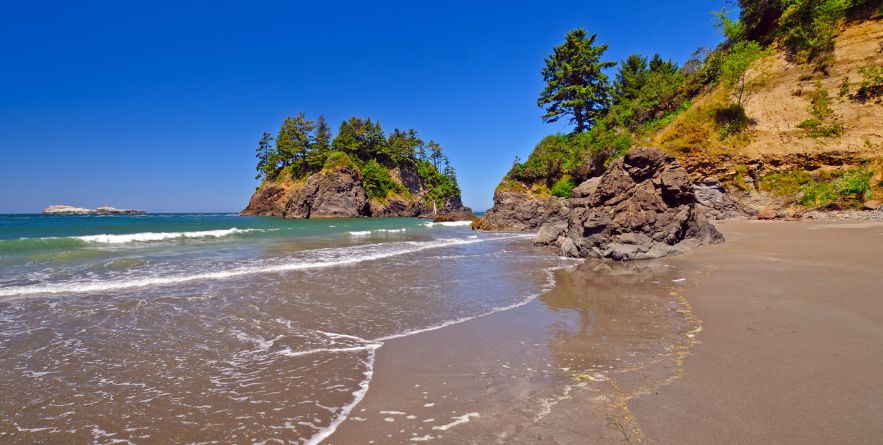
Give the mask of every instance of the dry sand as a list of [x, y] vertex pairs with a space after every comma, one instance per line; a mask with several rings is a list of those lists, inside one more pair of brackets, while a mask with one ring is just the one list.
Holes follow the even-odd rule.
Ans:
[[718, 225], [728, 239], [724, 245], [705, 247], [669, 262], [680, 269], [692, 271], [683, 292], [704, 327], [699, 343], [685, 361], [685, 376], [647, 396], [634, 399], [629, 404], [644, 434], [652, 443], [705, 444], [715, 443], [764, 444], [883, 444], [883, 223], [729, 222]]
[[525, 306], [435, 331], [389, 341], [377, 353], [374, 378], [366, 397], [326, 443], [338, 444], [361, 443], [631, 443], [691, 444], [750, 443], [883, 443], [883, 223], [739, 222], [723, 222], [718, 226], [729, 240], [723, 245], [702, 247], [681, 257], [625, 264], [587, 262], [568, 271], [558, 271], [556, 288]]

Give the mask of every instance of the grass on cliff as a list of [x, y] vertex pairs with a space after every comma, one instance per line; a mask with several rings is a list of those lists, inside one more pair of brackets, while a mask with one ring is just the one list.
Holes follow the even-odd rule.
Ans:
[[871, 198], [875, 192], [879, 193], [883, 192], [883, 185], [873, 179], [875, 175], [873, 163], [865, 166], [850, 168], [838, 171], [821, 171], [817, 172], [793, 171], [768, 174], [760, 179], [760, 188], [775, 194], [788, 200], [810, 208], [819, 206], [834, 202], [840, 203], [847, 207], [859, 207], [862, 201]]
[[823, 137], [830, 138], [840, 136], [843, 132], [843, 127], [834, 117], [834, 113], [831, 104], [831, 100], [826, 89], [823, 88], [820, 81], [816, 81], [815, 90], [810, 93], [811, 112], [812, 117], [805, 120], [798, 124], [798, 128], [803, 129], [808, 137], [819, 138]]

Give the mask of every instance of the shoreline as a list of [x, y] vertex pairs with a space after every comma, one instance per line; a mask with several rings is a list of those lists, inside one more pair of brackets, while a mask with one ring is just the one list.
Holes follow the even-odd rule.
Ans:
[[[794, 398], [814, 383], [803, 374], [813, 374], [816, 362], [796, 356], [773, 358], [764, 343], [748, 348], [741, 343], [760, 329], [776, 329], [765, 319], [739, 318], [738, 309], [747, 295], [780, 277], [763, 262], [751, 266], [759, 258], [792, 272], [809, 262], [823, 268], [832, 260], [825, 253], [844, 242], [850, 246], [875, 234], [883, 235], [883, 223], [718, 221], [728, 240], [724, 245], [702, 247], [681, 256], [629, 263], [587, 262], [570, 270], [556, 270], [556, 286], [526, 304], [417, 335], [389, 339], [376, 352], [372, 381], [363, 398], [324, 443], [563, 443], [772, 443], [779, 442], [824, 443], [834, 439], [865, 443], [883, 436], [883, 427], [869, 422], [875, 413], [883, 414], [883, 390], [870, 391], [880, 397], [847, 395], [865, 401], [865, 423], [848, 420], [855, 415], [845, 408], [838, 412], [813, 411], [819, 418], [801, 415], [805, 408], [782, 409], [768, 399]], [[827, 362], [830, 383], [851, 388], [848, 368], [858, 364], [869, 373], [883, 368], [883, 359], [851, 357], [859, 362], [843, 366]], [[881, 269], [880, 250], [866, 245], [858, 257], [872, 265], [863, 269], [866, 284], [879, 286], [868, 273]], [[864, 339], [883, 348], [883, 310], [871, 308], [878, 316]], [[735, 319], [758, 324], [750, 330], [724, 335]], [[722, 361], [753, 376], [752, 385], [737, 385], [741, 372], [719, 368]], [[781, 371], [786, 364], [802, 371], [790, 387]], [[781, 312], [774, 321], [800, 324], [789, 312]], [[814, 340], [839, 344], [827, 331]], [[782, 283], [778, 297], [787, 296], [790, 281]], [[864, 384], [883, 388], [881, 377]], [[822, 419], [830, 429], [811, 428]], [[768, 389], [763, 393], [753, 392], [751, 386]], [[778, 421], [790, 425], [786, 435]], [[814, 403], [824, 407], [829, 398]], [[735, 290], [726, 283], [741, 283]]]

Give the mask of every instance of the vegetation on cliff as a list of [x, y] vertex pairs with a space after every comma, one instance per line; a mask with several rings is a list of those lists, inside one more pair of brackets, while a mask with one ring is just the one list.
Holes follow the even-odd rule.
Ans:
[[[799, 82], [810, 82], [811, 88], [797, 88], [788, 97], [807, 102], [799, 111], [806, 114], [791, 125], [788, 136], [813, 142], [800, 142], [799, 146], [832, 142], [844, 136], [845, 126], [832, 104], [879, 103], [883, 89], [883, 71], [874, 55], [848, 73], [836, 73], [839, 85], [831, 92], [828, 79], [835, 70], [835, 40], [847, 25], [864, 20], [879, 20], [883, 13], [883, 5], [877, 0], [739, 0], [739, 19], [732, 19], [727, 11], [715, 13], [719, 30], [727, 39], [714, 49], [701, 48], [682, 66], [657, 54], [650, 56], [635, 54], [616, 64], [603, 57], [608, 45], [597, 43], [598, 37], [579, 28], [566, 34], [564, 42], [554, 48], [541, 72], [547, 84], [537, 102], [544, 109], [545, 122], [567, 118], [574, 127], [571, 134], [556, 134], [543, 138], [526, 160], [517, 159], [499, 187], [510, 189], [523, 187], [536, 194], [569, 197], [574, 187], [589, 177], [601, 175], [610, 163], [638, 144], [650, 143], [680, 157], [691, 156], [710, 160], [717, 155], [736, 156], [743, 147], [760, 143], [754, 129], [760, 117], [756, 102], [775, 100], [772, 94], [757, 99], [773, 80], [779, 85], [786, 83], [781, 74], [794, 68], [782, 68], [782, 64], [796, 65], [801, 72]], [[815, 174], [792, 188], [792, 200], [808, 207], [836, 200], [853, 202], [874, 193], [874, 178], [868, 185], [869, 189], [858, 193], [857, 188], [845, 186], [874, 176], [849, 172], [870, 170], [868, 166], [856, 165], [825, 175]], [[762, 190], [761, 182], [754, 180], [753, 189]], [[872, 148], [876, 143], [865, 138], [864, 145]], [[785, 172], [793, 176], [807, 172]]]
[[426, 204], [442, 206], [446, 202], [453, 199], [459, 199], [460, 191], [453, 166], [439, 144], [433, 141], [425, 143], [414, 129], [405, 130], [395, 129], [387, 136], [378, 121], [353, 117], [342, 122], [334, 137], [324, 117], [320, 116], [314, 121], [307, 119], [303, 112], [293, 117], [285, 117], [275, 138], [268, 132], [264, 132], [256, 150], [256, 179], [263, 179], [264, 184], [282, 181], [301, 181], [315, 173], [348, 165], [360, 173], [368, 200], [383, 201], [393, 197], [413, 199], [407, 187], [390, 172], [395, 169], [415, 171], [428, 189], [423, 198]]

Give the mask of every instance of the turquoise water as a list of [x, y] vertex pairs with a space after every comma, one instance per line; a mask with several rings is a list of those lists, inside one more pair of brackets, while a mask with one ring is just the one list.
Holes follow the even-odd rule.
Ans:
[[364, 396], [372, 380], [375, 351], [388, 340], [439, 328], [525, 304], [551, 286], [551, 269], [563, 260], [533, 247], [529, 235], [471, 231], [468, 223], [434, 223], [414, 218], [297, 220], [216, 214], [163, 214], [134, 216], [72, 216], [0, 215], [0, 394], [0, 443], [178, 443], [198, 441], [316, 443], [332, 433]]
[[431, 222], [413, 218], [308, 220], [291, 220], [263, 217], [243, 217], [233, 214], [157, 214], [151, 215], [118, 216], [0, 215], [0, 294], [0, 298], [46, 293], [76, 292], [87, 283], [89, 290], [116, 289], [113, 278], [128, 280], [140, 276], [149, 276], [156, 279], [182, 277], [188, 272], [192, 275], [232, 268], [254, 266], [253, 262], [259, 259], [272, 263], [281, 256], [306, 249], [350, 246], [387, 241], [409, 235], [408, 239], [432, 238], [440, 232]]

